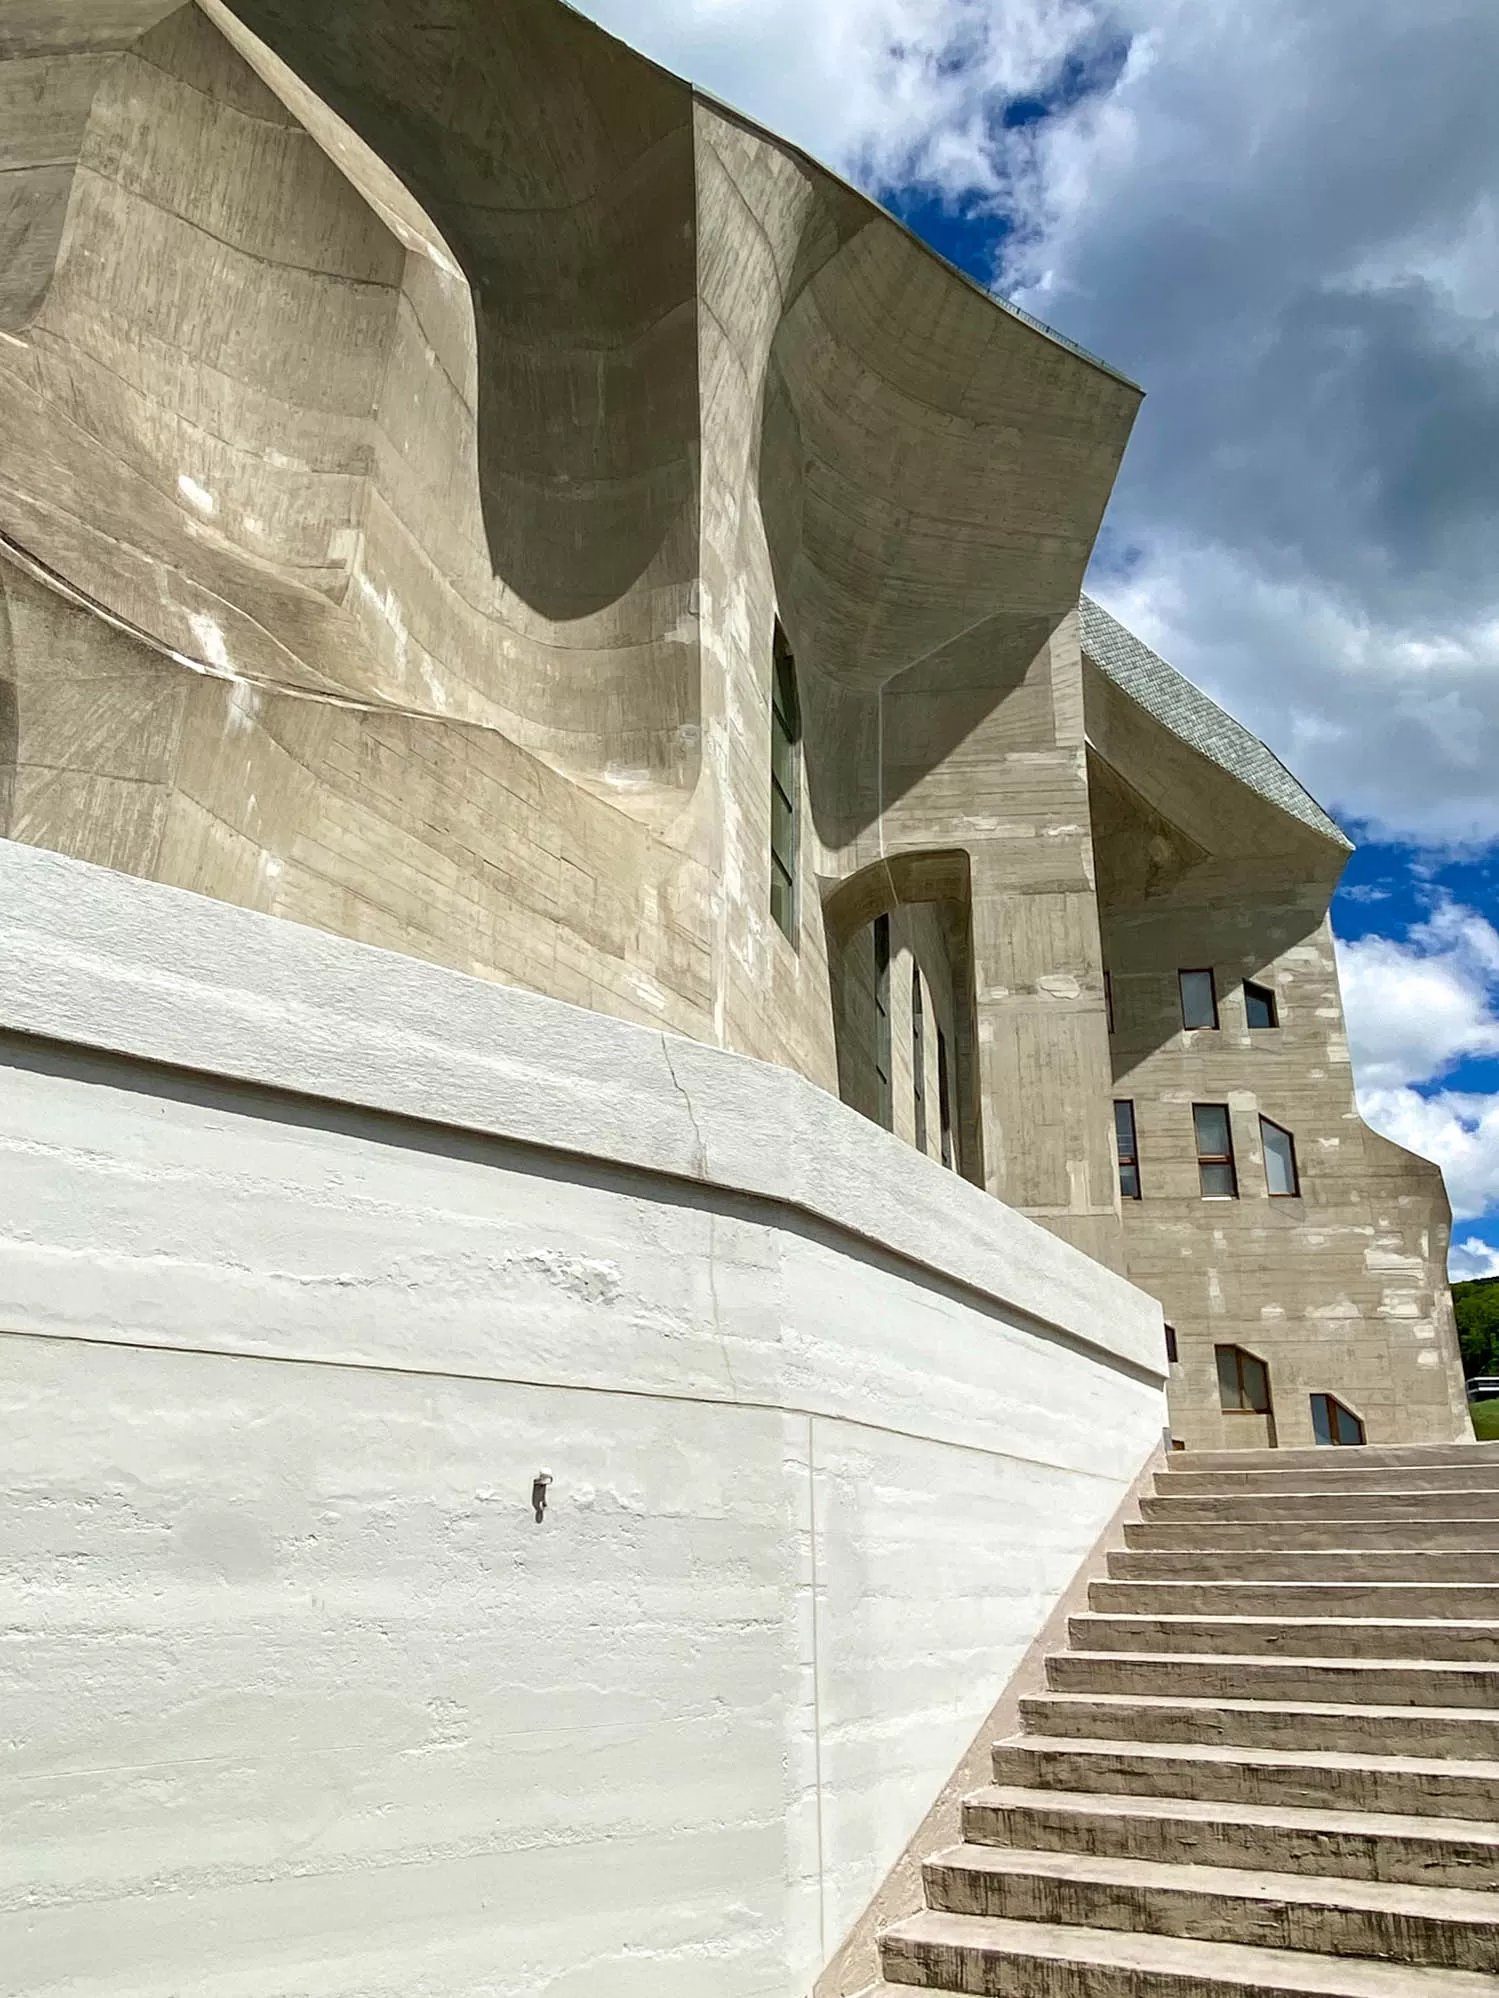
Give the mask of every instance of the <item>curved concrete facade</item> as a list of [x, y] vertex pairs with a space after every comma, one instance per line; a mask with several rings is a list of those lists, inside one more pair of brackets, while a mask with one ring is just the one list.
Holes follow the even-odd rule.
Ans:
[[[1289, 1436], [1318, 1390], [1343, 1396], [1379, 1438], [1464, 1425], [1441, 1271], [1445, 1222], [1433, 1174], [1356, 1123], [1323, 917], [1346, 843], [1270, 753], [1078, 593], [1140, 392], [1114, 372], [976, 289], [847, 185], [550, 0], [361, 3], [32, 0], [0, 37], [0, 102], [15, 108], [5, 224], [13, 249], [0, 302], [0, 831], [13, 838], [782, 1064], [841, 1096], [1094, 1256], [1160, 1289], [1182, 1339], [1182, 1428], [1218, 1442], [1213, 1345], [1271, 1342]], [[1175, 1111], [1201, 1089], [1234, 1103], [1247, 1163], [1262, 1113], [1297, 1134], [1306, 1185], [1300, 1208], [1207, 1210]], [[1181, 955], [1283, 992], [1276, 1044], [1180, 1043], [1169, 1009]], [[1110, 1103], [1128, 1091], [1158, 1165], [1122, 1214]], [[772, 741], [776, 630], [795, 674], [796, 740]], [[772, 865], [788, 882], [781, 921], [771, 914]]]

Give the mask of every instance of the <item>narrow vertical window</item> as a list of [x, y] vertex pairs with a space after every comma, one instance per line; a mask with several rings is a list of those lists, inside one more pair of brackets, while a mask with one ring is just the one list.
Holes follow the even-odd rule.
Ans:
[[927, 1128], [925, 1086], [925, 1034], [924, 1007], [919, 967], [913, 961], [912, 972], [911, 1009], [913, 1100], [916, 1148], [925, 1155], [927, 1147]]
[[1168, 1323], [1164, 1325], [1164, 1332], [1167, 1358], [1170, 1365], [1175, 1365], [1179, 1362], [1178, 1342], [1176, 1330], [1174, 1326]]
[[939, 1025], [937, 1034], [938, 1081], [941, 1163], [948, 1168], [955, 1167], [950, 1071], [946, 1036]]
[[1182, 1022], [1185, 1029], [1217, 1029], [1219, 1025], [1214, 975], [1212, 969], [1184, 969], [1178, 973]]
[[793, 944], [797, 941], [798, 910], [797, 879], [800, 820], [799, 750], [800, 726], [794, 659], [778, 619], [774, 628], [771, 729], [771, 838], [770, 901], [774, 920]]
[[1128, 1199], [1140, 1200], [1141, 1192], [1134, 1108], [1133, 1101], [1116, 1101], [1114, 1105], [1121, 1196]]
[[1248, 1412], [1267, 1415], [1270, 1411], [1270, 1393], [1268, 1369], [1261, 1359], [1238, 1346], [1217, 1346], [1215, 1350], [1221, 1407], [1226, 1412]]
[[1105, 969], [1103, 976], [1107, 1031], [1111, 1036], [1116, 1032], [1114, 1000], [1111, 973]]
[[1326, 1394], [1314, 1394], [1310, 1397], [1315, 1439], [1318, 1445], [1361, 1445], [1366, 1441], [1363, 1421], [1334, 1397]]
[[888, 1129], [892, 1128], [891, 1058], [892, 1046], [890, 1007], [890, 926], [888, 916], [882, 915], [874, 920], [873, 937], [875, 980], [875, 1062], [878, 1122]]
[[1278, 1027], [1278, 1009], [1275, 995], [1269, 988], [1246, 981], [1243, 987], [1247, 1026], [1252, 1030], [1268, 1030]]
[[1193, 1112], [1202, 1197], [1212, 1199], [1236, 1198], [1238, 1193], [1228, 1108], [1218, 1104], [1195, 1104]]
[[1262, 1117], [1260, 1129], [1268, 1191], [1272, 1197], [1296, 1197], [1300, 1191], [1294, 1139], [1290, 1132]]

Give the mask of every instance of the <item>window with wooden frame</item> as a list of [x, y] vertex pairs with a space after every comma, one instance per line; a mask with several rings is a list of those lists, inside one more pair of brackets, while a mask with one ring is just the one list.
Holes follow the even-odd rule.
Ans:
[[927, 1128], [925, 1086], [925, 1019], [920, 968], [913, 962], [911, 1000], [912, 1085], [916, 1148], [925, 1155], [927, 1147]]
[[1278, 1009], [1276, 996], [1270, 988], [1245, 980], [1243, 990], [1247, 1026], [1252, 1030], [1268, 1030], [1278, 1028]]
[[1193, 1114], [1201, 1193], [1204, 1199], [1230, 1199], [1238, 1196], [1237, 1180], [1228, 1107], [1221, 1104], [1193, 1104]]
[[1271, 1412], [1269, 1372], [1265, 1362], [1239, 1346], [1216, 1346], [1215, 1353], [1221, 1408], [1228, 1413], [1251, 1413], [1267, 1415]]
[[771, 716], [771, 749], [770, 902], [774, 920], [794, 946], [798, 941], [798, 861], [800, 837], [800, 722], [794, 659], [778, 619], [774, 626]]
[[1335, 1398], [1327, 1394], [1312, 1394], [1310, 1398], [1315, 1440], [1318, 1445], [1362, 1445], [1366, 1439], [1363, 1421]]
[[876, 1083], [877, 1121], [887, 1129], [893, 1128], [891, 1075], [892, 1065], [892, 1039], [890, 1009], [890, 924], [888, 914], [874, 919], [873, 927], [875, 1024], [874, 1060]]
[[1274, 1198], [1290, 1198], [1299, 1196], [1300, 1188], [1294, 1138], [1289, 1131], [1261, 1116], [1260, 1130], [1268, 1192]]
[[1133, 1101], [1121, 1100], [1114, 1103], [1120, 1189], [1122, 1197], [1134, 1200], [1141, 1199], [1141, 1189], [1134, 1109]]
[[1211, 968], [1181, 969], [1178, 974], [1182, 1024], [1185, 1029], [1218, 1029], [1219, 1023], [1214, 972]]

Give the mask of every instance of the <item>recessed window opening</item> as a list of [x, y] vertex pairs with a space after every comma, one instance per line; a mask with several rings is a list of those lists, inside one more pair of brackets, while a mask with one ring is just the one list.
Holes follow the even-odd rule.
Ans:
[[1193, 1110], [1201, 1194], [1204, 1199], [1229, 1199], [1237, 1197], [1238, 1192], [1228, 1107], [1220, 1104], [1194, 1104]]
[[1247, 1025], [1252, 1030], [1266, 1030], [1278, 1027], [1278, 1011], [1276, 997], [1273, 990], [1246, 980], [1243, 987]]
[[1219, 1023], [1214, 974], [1210, 968], [1181, 970], [1178, 974], [1182, 1020], [1185, 1029], [1218, 1029]]
[[1107, 1031], [1112, 1036], [1115, 1032], [1115, 1013], [1111, 972], [1105, 970], [1103, 976]]
[[1114, 1107], [1121, 1196], [1138, 1201], [1141, 1197], [1141, 1191], [1134, 1108], [1133, 1101], [1116, 1101]]
[[937, 1032], [937, 1049], [941, 1163], [948, 1168], [955, 1168], [950, 1068], [946, 1035], [939, 1025]]
[[1177, 1364], [1179, 1359], [1177, 1334], [1174, 1326], [1168, 1323], [1164, 1327], [1165, 1342], [1168, 1364]]
[[1268, 1366], [1259, 1358], [1239, 1346], [1216, 1346], [1215, 1353], [1221, 1408], [1228, 1413], [1253, 1413], [1267, 1415], [1271, 1412]]
[[876, 1079], [877, 1121], [888, 1129], [892, 1128], [892, 1093], [891, 1089], [892, 1045], [890, 1009], [890, 925], [888, 915], [881, 915], [873, 923], [873, 938], [875, 977], [875, 1035], [874, 1058]]
[[800, 835], [800, 721], [794, 659], [778, 619], [774, 627], [771, 729], [771, 801], [770, 901], [773, 918], [793, 945], [797, 942], [798, 914], [797, 876]]
[[1312, 1394], [1310, 1398], [1315, 1440], [1318, 1445], [1361, 1445], [1366, 1441], [1363, 1421], [1334, 1397], [1327, 1394]]
[[919, 968], [913, 961], [912, 973], [911, 1009], [913, 1100], [916, 1148], [925, 1155], [927, 1147], [927, 1127], [925, 1085], [925, 1026], [921, 976]]
[[1297, 1197], [1300, 1191], [1294, 1139], [1291, 1133], [1261, 1116], [1260, 1127], [1268, 1191], [1272, 1197], [1282, 1198]]

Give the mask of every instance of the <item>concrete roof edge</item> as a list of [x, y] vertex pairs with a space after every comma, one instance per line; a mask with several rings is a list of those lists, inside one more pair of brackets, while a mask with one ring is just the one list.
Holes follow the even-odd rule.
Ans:
[[992, 306], [1142, 397], [1147, 391], [1131, 377], [1031, 313], [996, 294], [978, 282], [932, 246], [882, 204], [797, 143], [771, 130], [743, 111], [667, 67], [566, 0], [556, 2], [597, 33], [629, 50], [638, 60], [688, 92], [694, 100], [738, 124], [831, 181], [912, 240], [932, 260]]
[[1114, 686], [1178, 738], [1280, 810], [1348, 853], [1355, 844], [1274, 752], [1237, 719], [1151, 649], [1097, 601], [1085, 594], [1080, 597], [1083, 652]]

